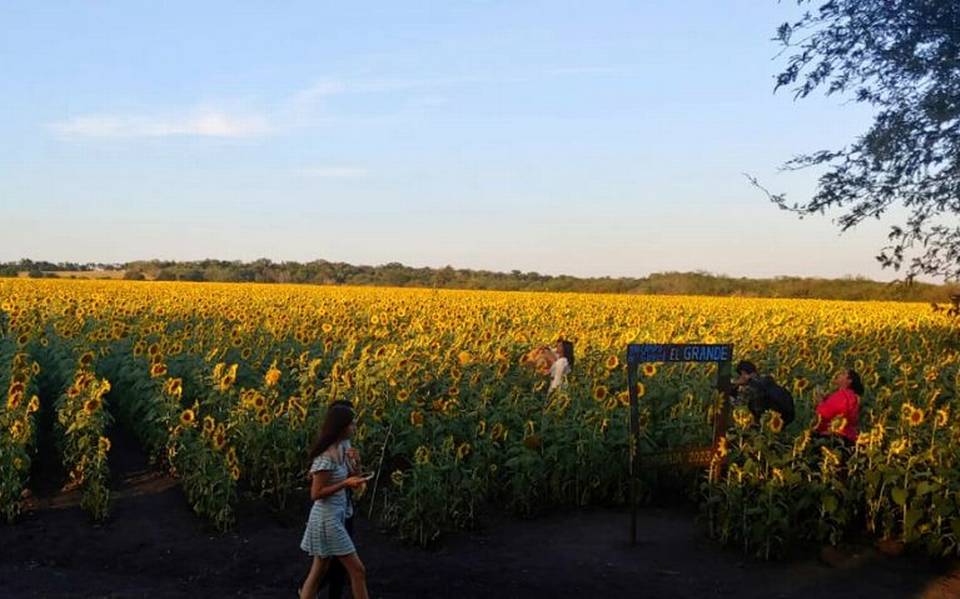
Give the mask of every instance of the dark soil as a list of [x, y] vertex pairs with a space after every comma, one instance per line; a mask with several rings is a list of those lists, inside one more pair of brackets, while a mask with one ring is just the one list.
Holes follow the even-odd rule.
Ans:
[[[597, 509], [557, 512], [528, 522], [497, 516], [486, 518], [484, 530], [447, 536], [435, 549], [425, 550], [401, 544], [361, 517], [357, 523], [356, 545], [367, 567], [371, 597], [527, 598], [532, 597], [684, 597], [694, 598], [859, 597], [960, 597], [960, 567], [915, 556], [888, 558], [868, 548], [832, 558], [833, 568], [819, 561], [817, 548], [795, 551], [799, 555], [785, 562], [761, 563], [709, 542], [692, 514], [679, 508], [646, 508], [639, 515], [640, 543], [634, 547], [628, 544], [629, 514], [623, 510]], [[93, 524], [76, 505], [75, 493], [38, 496], [17, 524], [0, 527], [0, 595], [4, 597], [212, 597], [227, 596], [292, 598], [310, 564], [298, 547], [310, 504], [305, 495], [282, 514], [255, 503], [242, 504], [237, 530], [224, 534], [214, 533], [192, 514], [176, 482], [149, 468], [133, 442], [117, 430], [110, 459], [116, 482], [111, 518], [101, 525]]]

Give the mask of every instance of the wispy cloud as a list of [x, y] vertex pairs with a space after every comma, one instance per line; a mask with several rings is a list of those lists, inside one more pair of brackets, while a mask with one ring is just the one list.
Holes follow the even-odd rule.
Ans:
[[[186, 111], [148, 114], [90, 114], [48, 124], [47, 129], [62, 137], [102, 139], [185, 137], [226, 138], [250, 138], [288, 130], [326, 125], [337, 120], [337, 115], [331, 113], [326, 101], [335, 96], [354, 94], [386, 94], [411, 91], [416, 97], [394, 104], [394, 108], [403, 106], [425, 109], [437, 108], [449, 102], [448, 89], [468, 85], [531, 81], [544, 76], [575, 77], [618, 74], [623, 70], [619, 67], [575, 65], [552, 67], [538, 73], [489, 76], [463, 76], [432, 78], [396, 78], [382, 77], [345, 79], [331, 78], [316, 80], [310, 85], [279, 98], [273, 104], [252, 112], [240, 112], [205, 106]], [[329, 177], [359, 176], [358, 169], [334, 167], [316, 169], [312, 176]]]
[[67, 137], [126, 138], [187, 136], [205, 137], [238, 138], [259, 136], [270, 132], [271, 128], [266, 117], [255, 115], [233, 115], [218, 111], [199, 111], [191, 114], [176, 116], [126, 115], [94, 115], [82, 116], [49, 125], [50, 129], [59, 135]]
[[299, 170], [299, 174], [303, 176], [315, 178], [352, 178], [363, 177], [369, 174], [366, 168], [347, 166], [324, 166], [306, 167]]

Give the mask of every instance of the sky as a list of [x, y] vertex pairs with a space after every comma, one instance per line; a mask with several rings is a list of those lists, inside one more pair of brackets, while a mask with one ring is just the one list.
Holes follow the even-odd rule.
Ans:
[[875, 263], [890, 222], [872, 222], [842, 235], [829, 215], [802, 220], [777, 209], [743, 175], [758, 176], [766, 187], [802, 201], [815, 189], [816, 172], [784, 173], [778, 168], [793, 155], [850, 143], [871, 122], [868, 110], [837, 97], [796, 100], [786, 91], [774, 94], [774, 77], [786, 61], [771, 38], [778, 24], [796, 15], [795, 3], [772, 0], [603, 1], [451, 0], [444, 2], [258, 2], [10, 1], [0, 7], [0, 259], [115, 262], [145, 259], [314, 260], [531, 271], [582, 276], [639, 276], [662, 271], [706, 271], [737, 276], [865, 276], [886, 280], [898, 276]]

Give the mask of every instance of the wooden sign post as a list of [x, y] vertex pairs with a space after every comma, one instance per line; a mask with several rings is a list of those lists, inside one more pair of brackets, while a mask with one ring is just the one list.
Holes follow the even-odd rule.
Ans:
[[726, 433], [730, 405], [728, 391], [730, 382], [733, 345], [729, 344], [630, 344], [627, 348], [627, 359], [630, 406], [630, 430], [629, 463], [631, 515], [631, 542], [634, 546], [637, 541], [637, 519], [640, 458], [639, 450], [640, 432], [637, 387], [639, 365], [650, 362], [704, 362], [717, 364], [717, 374], [716, 389], [723, 393], [723, 405], [714, 415], [712, 444], [707, 447], [686, 447], [644, 455], [644, 462], [659, 467], [676, 465], [699, 466], [709, 466], [722, 438]]

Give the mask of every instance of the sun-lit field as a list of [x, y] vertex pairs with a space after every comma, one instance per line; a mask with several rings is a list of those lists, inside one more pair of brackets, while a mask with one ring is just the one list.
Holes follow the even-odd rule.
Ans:
[[[236, 501], [250, 492], [281, 506], [305, 483], [306, 451], [330, 400], [351, 399], [358, 408], [357, 445], [378, 477], [365, 488], [362, 505], [408, 538], [427, 543], [441, 530], [471, 526], [483, 505], [526, 515], [556, 505], [619, 504], [626, 502], [628, 406], [624, 352], [627, 342], [733, 342], [737, 359], [751, 359], [794, 392], [798, 419], [784, 432], [747, 428], [749, 413], [738, 411], [713, 483], [693, 473], [687, 478], [716, 538], [768, 556], [797, 539], [838, 540], [861, 520], [873, 534], [920, 544], [933, 553], [956, 553], [960, 536], [958, 508], [960, 433], [955, 397], [958, 357], [954, 322], [922, 305], [912, 304], [412, 290], [397, 289], [9, 279], [0, 281], [0, 384], [7, 390], [0, 414], [0, 508], [15, 520], [36, 452], [39, 415], [51, 410], [64, 468], [82, 493], [82, 506], [98, 519], [109, 514], [110, 432], [119, 426], [130, 430], [157, 463], [174, 471], [196, 513], [223, 528], [234, 522]], [[716, 401], [712, 365], [648, 365], [640, 398], [644, 450], [697, 443], [710, 438], [709, 414]], [[859, 444], [843, 467], [839, 448], [809, 435], [814, 403], [842, 365], [857, 368], [866, 383]], [[547, 396], [546, 377], [524, 358], [532, 348], [563, 336], [575, 342], [575, 365], [566, 390]], [[644, 471], [644, 495], [656, 494], [662, 475]]]

